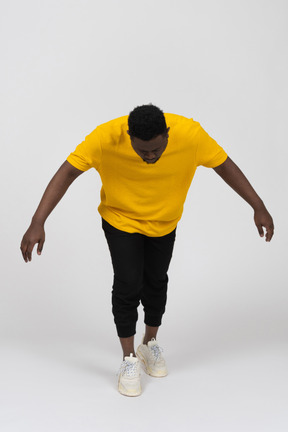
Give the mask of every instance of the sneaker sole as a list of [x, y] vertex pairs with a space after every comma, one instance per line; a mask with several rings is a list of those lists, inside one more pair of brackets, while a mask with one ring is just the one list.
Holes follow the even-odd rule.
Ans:
[[146, 373], [147, 374], [153, 377], [161, 378], [167, 376], [168, 374], [168, 372], [157, 375], [153, 374], [153, 373], [146, 362], [144, 357], [142, 357], [141, 352], [140, 354], [137, 350], [136, 355], [140, 362], [143, 368]]
[[122, 395], [129, 397], [137, 397], [141, 395], [142, 394], [141, 392], [136, 394], [128, 394], [123, 392], [118, 388], [119, 393]]
[[132, 397], [136, 397], [141, 395], [142, 393], [142, 389], [141, 386], [139, 392], [133, 393], [127, 393], [118, 380], [118, 389], [119, 393], [125, 396]]

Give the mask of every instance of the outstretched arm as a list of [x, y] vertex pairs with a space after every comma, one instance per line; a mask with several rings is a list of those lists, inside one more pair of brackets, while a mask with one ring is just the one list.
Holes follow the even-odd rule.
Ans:
[[266, 242], [268, 242], [272, 239], [274, 232], [274, 227], [273, 220], [260, 197], [257, 194], [243, 173], [235, 163], [228, 157], [225, 162], [217, 167], [213, 168], [216, 173], [233, 189], [247, 202], [249, 203], [254, 210], [254, 221], [261, 237], [264, 237], [263, 226], [266, 230]]
[[47, 218], [66, 192], [69, 187], [76, 178], [84, 172], [77, 169], [66, 160], [58, 170], [49, 183], [40, 202], [29, 227], [22, 239], [20, 248], [22, 252], [23, 258], [26, 263], [32, 260], [32, 252], [35, 244], [38, 243], [37, 252], [40, 256], [42, 251], [45, 240], [45, 235], [44, 224]]

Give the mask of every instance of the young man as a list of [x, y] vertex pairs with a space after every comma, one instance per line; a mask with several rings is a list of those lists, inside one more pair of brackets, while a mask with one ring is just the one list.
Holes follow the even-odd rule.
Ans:
[[[180, 115], [164, 113], [157, 107], [150, 104], [136, 107], [130, 114], [100, 125], [79, 144], [55, 174], [46, 189], [30, 225], [22, 240], [21, 249], [25, 262], [30, 262], [34, 245], [38, 243], [37, 253], [41, 254], [45, 238], [44, 224], [48, 216], [63, 196], [71, 184], [79, 175], [93, 167], [97, 170], [102, 180], [101, 201], [98, 210], [102, 218], [102, 227], [109, 247], [114, 273], [112, 296], [112, 310], [117, 331], [122, 346], [123, 354], [118, 383], [119, 392], [128, 396], [141, 395], [140, 362], [148, 374], [158, 377], [167, 375], [166, 364], [156, 337], [165, 309], [167, 296], [168, 270], [173, 250], [177, 225], [182, 215], [184, 202], [196, 169], [200, 165], [212, 168], [254, 209], [254, 220], [260, 236], [264, 235], [262, 226], [266, 228], [266, 241], [270, 242], [274, 232], [273, 221], [264, 204], [242, 172], [215, 140], [208, 135], [198, 122]], [[135, 354], [134, 338], [140, 300], [144, 308], [146, 332]]]

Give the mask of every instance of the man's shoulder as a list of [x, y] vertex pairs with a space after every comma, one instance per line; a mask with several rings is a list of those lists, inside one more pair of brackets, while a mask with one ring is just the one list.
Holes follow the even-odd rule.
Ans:
[[165, 117], [167, 125], [167, 127], [171, 127], [174, 131], [179, 137], [185, 136], [192, 133], [193, 135], [196, 134], [200, 127], [200, 123], [194, 120], [192, 117], [190, 118], [183, 115], [176, 114], [172, 113], [165, 113]]
[[99, 124], [95, 130], [99, 133], [101, 137], [108, 140], [115, 139], [121, 135], [124, 131], [128, 130], [128, 115], [124, 116], [118, 117], [103, 123]]

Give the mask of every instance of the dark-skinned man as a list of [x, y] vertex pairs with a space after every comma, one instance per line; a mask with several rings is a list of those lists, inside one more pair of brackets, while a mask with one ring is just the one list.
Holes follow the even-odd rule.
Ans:
[[[97, 170], [102, 180], [101, 201], [98, 210], [102, 220], [102, 228], [110, 251], [114, 274], [112, 293], [112, 310], [117, 332], [122, 348], [123, 356], [118, 376], [118, 391], [125, 396], [137, 396], [141, 394], [140, 364], [150, 376], [161, 377], [168, 375], [167, 366], [157, 339], [157, 333], [161, 324], [167, 301], [168, 269], [172, 256], [178, 222], [181, 218], [185, 199], [197, 167], [201, 165], [212, 169], [254, 209], [254, 221], [260, 236], [264, 236], [263, 226], [266, 230], [266, 242], [270, 242], [274, 233], [273, 220], [262, 201], [240, 169], [230, 158], [222, 147], [194, 120], [180, 115], [165, 113], [153, 104], [137, 106], [130, 114], [99, 125], [76, 148], [58, 170], [48, 185], [21, 243], [21, 250], [25, 262], [31, 261], [34, 245], [38, 244], [37, 253], [41, 254], [45, 240], [44, 222], [75, 179], [84, 172], [92, 168]], [[145, 333], [135, 353], [134, 338], [138, 316], [137, 309], [141, 301], [144, 311]]]

